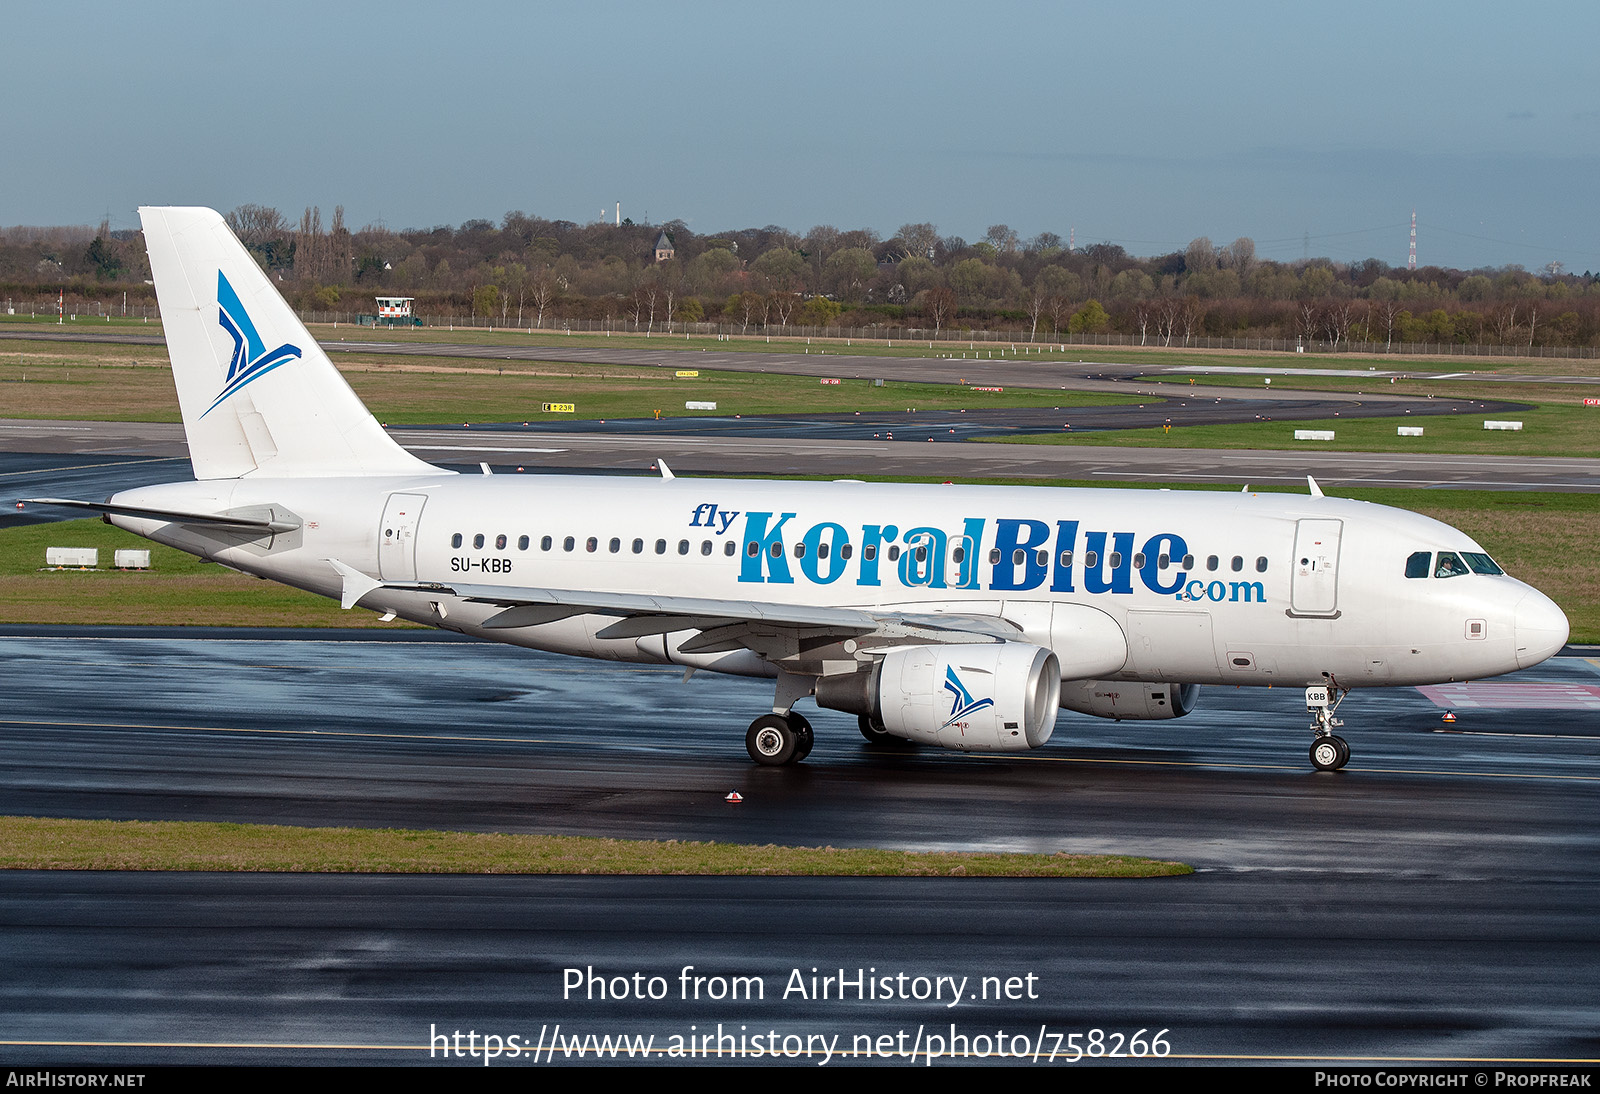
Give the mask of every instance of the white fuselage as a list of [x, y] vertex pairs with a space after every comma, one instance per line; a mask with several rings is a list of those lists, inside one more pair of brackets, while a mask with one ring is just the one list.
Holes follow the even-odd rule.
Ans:
[[[460, 476], [444, 473], [403, 478], [238, 478], [152, 487], [120, 494], [117, 503], [216, 513], [274, 509], [303, 521], [301, 529], [266, 540], [118, 515], [117, 525], [241, 570], [337, 598], [343, 583], [330, 558], [388, 582], [592, 591], [1002, 618], [1059, 656], [1062, 677], [1210, 684], [1370, 686], [1437, 682], [1505, 673], [1550, 657], [1566, 641], [1566, 619], [1544, 595], [1508, 575], [1406, 576], [1407, 558], [1418, 552], [1482, 552], [1465, 534], [1432, 519], [1373, 504], [1314, 495], [586, 477]], [[529, 626], [484, 628], [501, 607], [427, 589], [385, 587], [360, 601], [364, 607], [490, 639], [568, 654], [625, 661], [670, 662], [759, 676], [777, 671], [750, 651], [684, 655], [675, 649], [694, 632], [620, 638], [596, 637], [617, 615], [587, 614]], [[1104, 615], [1116, 629], [1083, 625]]]

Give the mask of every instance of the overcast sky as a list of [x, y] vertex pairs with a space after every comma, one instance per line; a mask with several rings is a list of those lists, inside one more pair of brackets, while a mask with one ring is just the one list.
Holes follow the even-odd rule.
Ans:
[[658, 223], [680, 217], [698, 232], [776, 224], [803, 232], [818, 223], [892, 231], [917, 220], [975, 241], [993, 224], [1120, 243], [1137, 255], [1169, 252], [1204, 234], [1220, 244], [1249, 235], [1263, 258], [1405, 261], [1411, 209], [1417, 209], [1419, 261], [1467, 268], [1510, 263], [1600, 270], [1600, 3], [1552, 0], [1525, 9], [1489, 2], [1192, 3], [832, 3], [345, 4], [13, 3], [0, 29], [0, 224], [135, 224], [137, 204], [274, 205], [293, 219], [306, 205], [345, 206], [347, 223], [415, 227], [523, 212], [582, 222], [613, 212]]

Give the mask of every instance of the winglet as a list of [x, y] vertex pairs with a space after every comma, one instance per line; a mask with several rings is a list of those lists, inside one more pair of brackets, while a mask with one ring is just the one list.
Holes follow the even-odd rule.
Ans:
[[1311, 496], [1320, 498], [1325, 496], [1323, 492], [1313, 477], [1308, 474], [1307, 479]]
[[675, 476], [663, 459], [657, 459], [657, 463], [661, 476], [663, 480], [673, 480]]
[[373, 578], [350, 566], [335, 559], [327, 559], [327, 561], [343, 579], [343, 587], [341, 597], [341, 607], [346, 610], [352, 608], [367, 594], [383, 585], [382, 581]]

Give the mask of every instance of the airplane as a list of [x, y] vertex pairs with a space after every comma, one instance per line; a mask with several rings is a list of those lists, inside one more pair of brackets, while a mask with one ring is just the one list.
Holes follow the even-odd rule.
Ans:
[[140, 209], [196, 481], [125, 490], [102, 502], [31, 499], [100, 512], [111, 524], [217, 563], [377, 612], [483, 639], [565, 654], [773, 679], [774, 701], [746, 730], [749, 758], [773, 767], [804, 760], [815, 740], [799, 701], [852, 715], [872, 744], [922, 743], [970, 752], [1009, 753], [1039, 748], [1051, 738], [1061, 709], [1123, 721], [1172, 719], [1190, 713], [1201, 685], [1305, 687], [1315, 769], [1335, 772], [1351, 757], [1334, 712], [1350, 689], [1475, 679], [1527, 668], [1559, 652], [1569, 635], [1567, 618], [1547, 596], [1504, 573], [1477, 542], [1451, 526], [1407, 511], [1324, 495], [1312, 479], [1307, 494], [680, 479], [661, 462], [659, 478], [466, 475], [428, 465], [389, 438], [217, 213], [200, 207]]

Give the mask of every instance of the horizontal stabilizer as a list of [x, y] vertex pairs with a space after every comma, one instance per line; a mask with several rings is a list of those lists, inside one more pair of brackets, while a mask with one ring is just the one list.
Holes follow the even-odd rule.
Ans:
[[88, 510], [104, 514], [165, 521], [178, 524], [196, 525], [228, 530], [266, 534], [279, 534], [295, 531], [303, 526], [299, 520], [264, 519], [224, 514], [203, 514], [134, 506], [49, 498], [21, 499], [28, 504], [43, 504]]

